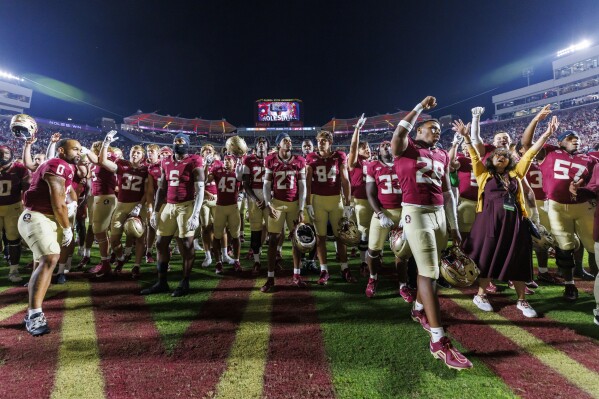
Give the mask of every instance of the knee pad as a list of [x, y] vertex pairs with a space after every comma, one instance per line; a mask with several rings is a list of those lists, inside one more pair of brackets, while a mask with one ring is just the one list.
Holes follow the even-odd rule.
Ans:
[[364, 240], [360, 240], [359, 245], [358, 243], [358, 248], [360, 251], [364, 251], [368, 250], [368, 242]]
[[250, 246], [253, 252], [256, 254], [260, 251], [262, 238], [262, 231], [251, 231]]
[[555, 256], [557, 267], [565, 269], [571, 269], [575, 267], [574, 250], [562, 250], [556, 247], [556, 256]]
[[158, 273], [167, 273], [168, 269], [168, 263], [166, 262], [157, 262], [157, 267]]

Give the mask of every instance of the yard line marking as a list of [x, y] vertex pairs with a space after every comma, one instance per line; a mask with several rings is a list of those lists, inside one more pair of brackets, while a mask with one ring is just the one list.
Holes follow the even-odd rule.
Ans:
[[51, 397], [56, 399], [71, 398], [104, 398], [104, 381], [100, 366], [100, 361], [92, 303], [90, 282], [82, 280], [75, 280], [68, 283], [68, 295], [66, 299], [61, 334], [61, 345], [59, 351], [58, 367], [55, 377], [55, 385]]
[[[5, 320], [20, 312], [24, 312], [27, 310], [28, 306], [27, 302], [18, 302], [13, 304], [0, 308], [0, 322]], [[55, 296], [62, 292], [67, 291], [68, 287], [61, 285], [53, 285], [49, 287], [49, 288], [45, 297], [47, 299]], [[24, 299], [27, 300], [27, 298]]]
[[588, 369], [562, 352], [554, 348], [518, 326], [508, 319], [494, 312], [485, 312], [479, 311], [469, 298], [464, 296], [459, 290], [444, 290], [448, 294], [453, 294], [451, 300], [497, 331], [517, 344], [524, 350], [534, 356], [547, 366], [561, 374], [568, 380], [580, 389], [595, 397], [599, 397], [599, 387], [596, 383], [599, 379], [599, 374]]
[[270, 336], [270, 326], [273, 296], [261, 293], [259, 289], [263, 281], [257, 280], [251, 294], [227, 362], [227, 367], [218, 384], [216, 398], [262, 398], [264, 374]]

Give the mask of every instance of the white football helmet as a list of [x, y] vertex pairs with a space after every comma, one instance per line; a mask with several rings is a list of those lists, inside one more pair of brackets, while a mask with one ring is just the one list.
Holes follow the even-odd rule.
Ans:
[[412, 253], [407, 240], [403, 232], [403, 228], [404, 227], [400, 226], [390, 231], [389, 236], [390, 246], [396, 257], [400, 259], [406, 259], [412, 256]]
[[474, 261], [464, 254], [462, 250], [458, 246], [452, 245], [443, 251], [441, 261], [440, 273], [452, 286], [459, 287], [466, 287], [470, 286], [475, 282], [479, 275], [480, 271]]
[[30, 116], [26, 114], [17, 114], [12, 117], [10, 124], [10, 128], [13, 133], [15, 137], [27, 140], [33, 138], [37, 132], [38, 128], [35, 119]]
[[350, 219], [344, 217], [339, 220], [338, 229], [338, 236], [340, 240], [344, 244], [349, 247], [354, 247], [359, 245], [361, 237], [361, 234], [355, 222]]
[[311, 251], [315, 247], [316, 243], [316, 237], [315, 233], [310, 226], [302, 223], [297, 226], [297, 227], [292, 233], [292, 237], [291, 237], [293, 245], [300, 253], [306, 253]]
[[228, 138], [225, 144], [226, 150], [230, 153], [236, 156], [240, 157], [246, 155], [247, 151], [248, 151], [248, 147], [244, 139], [236, 135]]
[[539, 233], [541, 236], [540, 240], [532, 235], [532, 240], [534, 248], [542, 250], [547, 250], [551, 247], [557, 247], [557, 242], [553, 236], [543, 225], [539, 224], [535, 224]]
[[145, 231], [145, 227], [140, 217], [129, 217], [125, 222], [123, 226], [124, 231], [127, 236], [130, 237], [138, 238], [142, 237]]

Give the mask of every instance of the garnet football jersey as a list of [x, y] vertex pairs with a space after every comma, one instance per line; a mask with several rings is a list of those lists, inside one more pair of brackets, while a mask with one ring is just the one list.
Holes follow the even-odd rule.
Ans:
[[533, 161], [526, 176], [526, 178], [534, 193], [536, 200], [541, 200], [543, 201], [547, 199], [547, 195], [543, 189], [543, 176], [540, 168], [538, 164]]
[[154, 164], [148, 164], [148, 171], [149, 175], [151, 175], [153, 179], [153, 184], [154, 192], [155, 194], [157, 190], [158, 182], [161, 177], [162, 171], [160, 162], [158, 162]]
[[0, 206], [7, 205], [11, 205], [21, 201], [22, 181], [29, 176], [29, 171], [22, 163], [15, 162], [7, 169], [1, 172], [0, 173]]
[[300, 156], [292, 156], [288, 162], [284, 162], [279, 157], [277, 152], [266, 157], [264, 162], [265, 168], [272, 177], [272, 184], [273, 198], [280, 200], [289, 202], [298, 200], [299, 196], [297, 185], [297, 181], [300, 174], [305, 172], [306, 160]]
[[120, 159], [116, 161], [117, 167], [117, 177], [119, 190], [117, 196], [118, 201], [124, 203], [138, 203], [142, 201], [145, 191], [145, 182], [148, 177], [148, 165], [142, 165], [138, 167], [134, 167], [130, 161]]
[[326, 196], [339, 195], [341, 192], [341, 183], [340, 172], [343, 165], [347, 165], [347, 158], [345, 153], [340, 151], [334, 151], [330, 157], [324, 158], [317, 153], [311, 153], [307, 155], [306, 162], [312, 169], [311, 194]]
[[465, 156], [458, 155], [457, 160], [460, 164], [460, 166], [457, 171], [458, 175], [459, 183], [459, 191], [460, 197], [473, 201], [477, 201], [478, 197], [478, 185], [472, 169], [472, 163], [470, 158]]
[[188, 155], [181, 160], [175, 160], [173, 155], [163, 159], [161, 163], [167, 182], [168, 187], [167, 192], [167, 203], [179, 203], [193, 200], [195, 193], [194, 181], [195, 181], [193, 172], [195, 169], [203, 167], [203, 160], [201, 156], [197, 155]]
[[395, 172], [393, 164], [388, 165], [380, 161], [375, 161], [368, 164], [366, 182], [374, 182], [377, 188], [377, 195], [381, 206], [385, 209], [397, 209], [401, 207], [402, 199], [402, 193], [397, 175]]
[[355, 167], [349, 171], [349, 176], [351, 187], [351, 194], [354, 198], [359, 199], [367, 199], [366, 188], [366, 180], [367, 170], [369, 163], [368, 159], [359, 155], [358, 155]]
[[117, 182], [116, 174], [96, 164], [97, 165], [93, 165], [92, 172], [92, 196], [108, 195], [115, 194], [115, 190]]
[[65, 179], [65, 194], [67, 187], [71, 187], [74, 174], [74, 167], [60, 158], [52, 158], [41, 164], [33, 174], [30, 188], [24, 193], [24, 204], [25, 208], [48, 215], [54, 214], [51, 202], [50, 192], [48, 183], [44, 179], [44, 175], [53, 175]]
[[539, 164], [543, 179], [542, 178], [543, 189], [546, 194], [548, 199], [564, 204], [580, 203], [585, 202], [584, 198], [572, 196], [569, 190], [570, 182], [580, 179], [588, 182], [597, 159], [586, 154], [571, 154], [557, 147], [550, 145], [545, 145], [546, 157]]
[[445, 177], [446, 168], [449, 162], [449, 158], [446, 151], [435, 147], [431, 148], [423, 146], [409, 138], [408, 146], [402, 156], [395, 159], [394, 164], [396, 173], [398, 177], [403, 196], [403, 203], [411, 205], [432, 205], [439, 206], [444, 204], [442, 188], [442, 181]]
[[236, 204], [239, 191], [240, 185], [237, 179], [235, 170], [228, 171], [224, 167], [224, 165], [218, 165], [213, 168], [210, 174], [214, 177], [215, 186], [217, 189], [217, 199], [216, 204], [224, 206]]
[[[206, 184], [205, 187], [205, 192], [207, 192], [215, 196], [217, 196], [218, 191], [216, 185], [217, 184], [213, 181], [211, 182]], [[207, 167], [206, 175], [211, 173], [214, 169], [215, 168], [223, 165], [221, 161], [214, 159], [212, 163], [209, 165]]]
[[243, 175], [250, 175], [251, 189], [257, 189], [262, 190], [263, 186], [264, 173], [265, 173], [264, 159], [260, 158], [253, 154], [246, 157], [243, 161]]

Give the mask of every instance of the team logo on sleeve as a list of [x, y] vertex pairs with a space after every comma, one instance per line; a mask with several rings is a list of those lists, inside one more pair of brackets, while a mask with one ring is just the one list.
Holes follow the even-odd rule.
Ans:
[[27, 213], [26, 212], [23, 216], [23, 221], [28, 223], [31, 222], [31, 214]]
[[407, 224], [411, 223], [411, 217], [410, 215], [406, 215], [405, 217], [405, 221]]
[[106, 198], [103, 202], [104, 205], [108, 205], [110, 201], [107, 199]]

